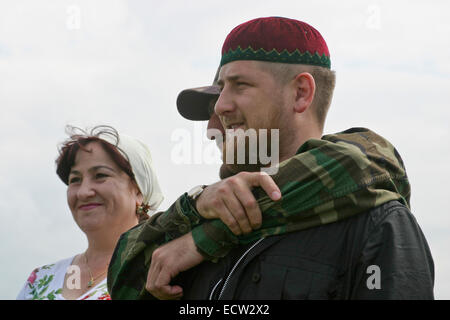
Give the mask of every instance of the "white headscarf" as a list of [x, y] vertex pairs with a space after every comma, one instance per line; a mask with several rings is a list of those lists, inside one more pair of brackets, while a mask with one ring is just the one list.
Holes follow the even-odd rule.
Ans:
[[120, 134], [118, 144], [116, 138], [108, 134], [102, 134], [98, 137], [116, 146], [121, 154], [128, 160], [132, 169], [136, 182], [143, 197], [143, 204], [148, 204], [152, 212], [156, 211], [158, 207], [164, 198], [162, 193], [155, 173], [152, 164], [152, 157], [149, 148], [142, 142], [130, 136]]

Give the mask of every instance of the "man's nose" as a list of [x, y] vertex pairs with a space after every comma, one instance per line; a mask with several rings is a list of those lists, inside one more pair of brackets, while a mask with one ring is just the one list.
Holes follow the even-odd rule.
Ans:
[[232, 112], [236, 109], [235, 108], [232, 97], [231, 96], [228, 89], [224, 87], [221, 92], [215, 106], [215, 113], [220, 116], [226, 115], [228, 113]]

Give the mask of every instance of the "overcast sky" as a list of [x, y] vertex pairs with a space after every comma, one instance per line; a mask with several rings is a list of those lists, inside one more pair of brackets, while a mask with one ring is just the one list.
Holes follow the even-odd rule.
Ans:
[[[86, 249], [87, 241], [74, 222], [66, 202], [66, 186], [56, 177], [54, 161], [57, 156], [57, 145], [67, 138], [63, 129], [68, 124], [84, 127], [105, 124], [113, 125], [119, 132], [135, 136], [149, 145], [165, 199], [160, 208], [165, 209], [184, 192], [196, 185], [217, 182], [219, 164], [211, 151], [216, 147], [204, 138], [205, 124], [189, 122], [178, 115], [175, 104], [177, 95], [182, 89], [210, 84], [220, 60], [222, 42], [233, 27], [245, 21], [262, 16], [282, 16], [305, 21], [319, 30], [327, 42], [331, 54], [332, 68], [337, 72], [337, 85], [324, 133], [332, 133], [354, 127], [367, 127], [387, 138], [396, 146], [406, 165], [412, 188], [412, 210], [430, 245], [435, 264], [435, 296], [439, 299], [450, 299], [450, 258], [448, 252], [450, 241], [450, 211], [447, 201], [448, 196], [450, 152], [449, 143], [450, 101], [450, 25], [447, 18], [450, 7], [449, 1], [234, 1], [167, 1], [71, 0], [35, 1], [5, 0], [0, 3], [0, 271], [1, 276], [0, 299], [14, 299], [33, 268], [78, 254]], [[173, 157], [181, 131], [192, 141], [192, 158], [184, 164]]]

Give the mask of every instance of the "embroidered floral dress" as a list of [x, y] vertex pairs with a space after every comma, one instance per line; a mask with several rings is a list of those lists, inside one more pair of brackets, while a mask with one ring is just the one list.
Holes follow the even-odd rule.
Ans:
[[[64, 280], [68, 269], [71, 265], [74, 258], [73, 257], [56, 262], [56, 263], [34, 269], [17, 297], [17, 300], [66, 300], [62, 295], [62, 291], [64, 286]], [[76, 299], [78, 300], [111, 300], [110, 296], [107, 290], [107, 283], [106, 278], [81, 296]]]

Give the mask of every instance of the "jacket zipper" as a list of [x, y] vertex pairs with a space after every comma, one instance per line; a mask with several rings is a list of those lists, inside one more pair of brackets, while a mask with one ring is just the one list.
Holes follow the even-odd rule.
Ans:
[[[225, 281], [221, 291], [219, 295], [218, 300], [220, 300], [223, 293], [230, 279], [238, 265], [249, 252], [265, 238], [261, 238], [256, 242], [247, 250], [244, 252], [235, 264], [231, 270], [228, 276]], [[209, 298], [211, 301], [214, 294], [214, 293], [219, 284], [223, 281], [223, 277], [222, 279], [218, 281], [212, 290], [212, 291]]]

